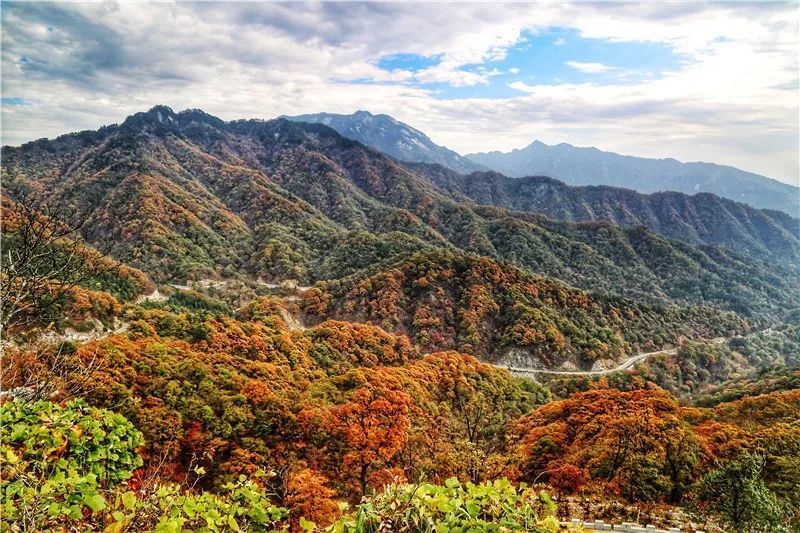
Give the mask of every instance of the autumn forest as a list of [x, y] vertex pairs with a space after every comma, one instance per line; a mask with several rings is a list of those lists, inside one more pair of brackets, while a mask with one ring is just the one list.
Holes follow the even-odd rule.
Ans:
[[2, 361], [0, 531], [287, 531], [298, 532], [559, 531], [574, 528], [572, 520], [646, 524], [685, 531], [798, 531], [800, 517], [800, 220], [709, 195], [632, 195], [624, 189], [573, 189], [539, 177], [558, 190], [562, 210], [496, 173], [461, 174], [436, 164], [401, 162], [323, 126], [279, 119], [225, 121], [198, 110], [178, 112], [161, 105], [115, 125], [2, 149]]

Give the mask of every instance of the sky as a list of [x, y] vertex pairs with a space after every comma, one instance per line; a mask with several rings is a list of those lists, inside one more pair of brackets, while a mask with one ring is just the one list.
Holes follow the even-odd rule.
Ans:
[[70, 3], [2, 2], [1, 143], [15, 145], [35, 139], [121, 122], [128, 115], [162, 103], [178, 111], [196, 107], [227, 120], [320, 112], [351, 113], [360, 109], [392, 116], [428, 134], [436, 142], [461, 153], [522, 148], [537, 139], [549, 144], [565, 142], [633, 155], [727, 164], [795, 184], [800, 183], [799, 80], [800, 17], [797, 2], [781, 3], [606, 2], [602, 3], [262, 3]]

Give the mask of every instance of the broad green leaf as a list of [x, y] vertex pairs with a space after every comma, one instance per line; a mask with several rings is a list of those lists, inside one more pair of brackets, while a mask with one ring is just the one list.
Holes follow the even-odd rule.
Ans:
[[90, 494], [83, 497], [84, 504], [88, 506], [93, 512], [97, 512], [106, 508], [107, 504], [103, 496], [99, 494]]
[[122, 502], [125, 508], [132, 511], [135, 507], [136, 501], [136, 497], [134, 493], [129, 491], [122, 495]]

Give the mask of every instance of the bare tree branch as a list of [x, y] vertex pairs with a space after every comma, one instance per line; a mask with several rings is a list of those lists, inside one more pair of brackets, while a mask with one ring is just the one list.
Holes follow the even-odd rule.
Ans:
[[45, 325], [55, 318], [60, 306], [76, 286], [114, 271], [121, 267], [121, 262], [104, 257], [112, 250], [110, 243], [101, 249], [87, 245], [79, 234], [89, 218], [89, 213], [81, 213], [64, 205], [41, 199], [30, 193], [13, 199], [4, 194], [0, 199], [0, 338], [8, 335], [10, 331]]

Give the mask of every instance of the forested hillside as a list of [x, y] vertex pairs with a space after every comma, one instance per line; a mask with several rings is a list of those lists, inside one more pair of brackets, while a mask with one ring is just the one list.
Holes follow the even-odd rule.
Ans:
[[[14, 429], [2, 438], [6, 457], [42, 458], [51, 452], [43, 425], [32, 440], [31, 424], [46, 419], [58, 425], [98, 420], [121, 439], [114, 449], [123, 463], [105, 462], [115, 477], [102, 480], [77, 507], [79, 515], [48, 516], [45, 510], [56, 504], [69, 511], [72, 478], [49, 478], [50, 495], [29, 490], [7, 498], [6, 521], [29, 512], [28, 519], [53, 526], [81, 520], [86, 528], [117, 522], [126, 530], [152, 527], [155, 522], [190, 524], [208, 511], [184, 510], [198, 497], [220, 513], [249, 528], [270, 520], [274, 526], [299, 527], [301, 517], [322, 527], [334, 521], [356, 520], [337, 506], [337, 500], [354, 502], [374, 493], [374, 505], [388, 505], [380, 491], [420, 478], [453, 488], [454, 479], [476, 483], [500, 477], [543, 484], [556, 494], [581, 493], [594, 499], [681, 504], [697, 500], [712, 510], [718, 501], [703, 494], [705, 479], [750, 458], [743, 450], [762, 455], [769, 497], [797, 509], [792, 449], [779, 443], [796, 440], [797, 393], [778, 393], [706, 409], [682, 409], [670, 395], [642, 380], [623, 391], [601, 384], [553, 403], [547, 389], [455, 351], [425, 354], [405, 337], [389, 334], [378, 327], [330, 320], [303, 331], [294, 329], [283, 319], [281, 299], [261, 297], [232, 314], [185, 305], [169, 312], [167, 303], [127, 305], [119, 316], [131, 325], [127, 332], [81, 345], [67, 344], [57, 348], [62, 367], [53, 401], [69, 400], [77, 391], [95, 407], [114, 410], [118, 419], [69, 403], [65, 412], [49, 403], [6, 402], [1, 408], [4, 424]], [[51, 360], [15, 347], [5, 352], [19, 379], [48, 375]], [[4, 471], [4, 486], [17, 490], [36, 476], [47, 476], [43, 463], [28, 463], [24, 470]], [[502, 512], [509, 521], [539, 497], [524, 492], [522, 499]], [[74, 464], [94, 465], [79, 446], [68, 447]], [[89, 433], [90, 446], [106, 446], [101, 433]], [[671, 524], [666, 516], [655, 513], [648, 520]], [[553, 511], [535, 505], [537, 519]], [[769, 520], [791, 520], [776, 510]], [[620, 439], [631, 440], [635, 446], [619, 448]], [[77, 432], [70, 438], [79, 444], [84, 437]], [[488, 508], [473, 518], [493, 516]], [[229, 506], [236, 502], [244, 509], [241, 514]], [[369, 503], [358, 514], [374, 509]]]
[[374, 323], [390, 330], [406, 334], [426, 350], [454, 349], [518, 367], [539, 368], [556, 368], [566, 363], [571, 368], [591, 367], [596, 361], [618, 361], [628, 354], [677, 343], [686, 338], [711, 338], [729, 336], [747, 329], [746, 323], [736, 315], [705, 308], [656, 307], [618, 298], [600, 297], [576, 290], [554, 280], [532, 276], [517, 268], [505, 266], [485, 258], [443, 253], [420, 254], [368, 278], [354, 278], [320, 283], [304, 295], [303, 307], [311, 317], [335, 316], [353, 321]]
[[542, 376], [548, 388], [557, 396], [566, 397], [578, 391], [588, 390], [600, 383], [624, 390], [638, 387], [644, 382], [651, 382], [666, 390], [683, 401], [705, 406], [781, 390], [800, 388], [800, 326], [793, 322], [775, 327], [722, 339], [684, 342], [676, 350], [646, 358], [627, 371], [604, 375], [564, 375]]
[[717, 245], [696, 245], [669, 240], [641, 227], [622, 229], [610, 223], [567, 223], [529, 214], [455, 200], [424, 176], [325, 127], [281, 120], [224, 122], [197, 110], [175, 113], [163, 106], [130, 117], [124, 124], [3, 150], [3, 181], [10, 191], [35, 190], [94, 212], [84, 235], [91, 241], [101, 236], [115, 238], [132, 257], [130, 262], [161, 280], [227, 276], [242, 274], [269, 279], [294, 278], [308, 282], [339, 277], [388, 264], [419, 249], [458, 249], [510, 262], [535, 273], [556, 277], [580, 288], [658, 302], [713, 305], [751, 316], [777, 316], [800, 304], [795, 286], [799, 275], [793, 261], [771, 262]]
[[476, 172], [464, 175], [437, 165], [417, 164], [411, 167], [430, 178], [438, 187], [456, 197], [463, 195], [479, 204], [500, 206], [515, 210], [539, 213], [558, 220], [575, 221], [609, 220], [624, 228], [643, 226], [670, 238], [700, 244], [717, 244], [758, 255], [796, 261], [800, 258], [800, 220], [783, 212], [758, 209], [708, 193], [688, 194], [670, 191], [644, 194], [628, 189], [605, 186], [570, 186], [558, 180], [541, 176], [510, 178], [494, 172]]

